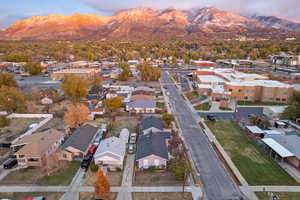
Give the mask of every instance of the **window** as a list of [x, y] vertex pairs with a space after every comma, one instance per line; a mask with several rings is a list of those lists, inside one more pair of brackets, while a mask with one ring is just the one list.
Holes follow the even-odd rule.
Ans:
[[242, 92], [241, 88], [240, 90], [239, 88], [238, 92]]
[[246, 96], [243, 98], [246, 100], [249, 98]]
[[37, 158], [29, 158], [28, 161], [31, 162], [38, 162], [40, 160]]
[[281, 100], [284, 102], [286, 102], [286, 99], [284, 98]]
[[229, 89], [230, 92], [232, 92], [232, 89]]
[[280, 98], [276, 98], [276, 101], [280, 101]]
[[154, 160], [154, 165], [157, 166], [159, 166], [159, 160], [157, 159]]

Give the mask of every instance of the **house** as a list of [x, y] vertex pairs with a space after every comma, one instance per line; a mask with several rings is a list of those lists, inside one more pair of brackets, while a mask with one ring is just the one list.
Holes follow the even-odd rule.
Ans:
[[128, 143], [130, 134], [129, 130], [127, 128], [123, 128], [120, 133], [119, 138], [123, 140], [124, 141], [126, 142], [124, 143]]
[[297, 169], [300, 170], [300, 137], [295, 135], [288, 135], [288, 136], [277, 134], [268, 135], [268, 136], [262, 140], [265, 145], [265, 148], [273, 158], [280, 161], [284, 161], [289, 163]]
[[11, 147], [16, 153], [17, 160], [19, 165], [28, 167], [33, 166], [41, 167], [46, 165], [48, 157], [55, 153], [63, 141], [65, 134], [61, 132], [54, 129], [48, 129], [48, 130], [23, 137], [11, 146]]
[[152, 100], [147, 100], [141, 99], [139, 100], [133, 101], [126, 104], [126, 110], [130, 112], [139, 113], [155, 113], [156, 109], [156, 101]]
[[104, 114], [105, 113], [105, 109], [103, 108], [95, 108], [91, 110], [90, 113], [90, 118], [91, 120], [95, 120], [97, 116], [99, 116], [100, 114], [100, 116]]
[[87, 97], [85, 98], [89, 101], [96, 101], [103, 100], [104, 98], [104, 93], [105, 93], [104, 89], [100, 88], [96, 88], [92, 87], [89, 91]]
[[141, 122], [139, 127], [140, 131], [140, 133], [144, 135], [149, 133], [151, 132], [156, 133], [154, 132], [159, 132], [163, 131], [163, 123], [161, 119], [157, 117], [153, 116], [148, 116], [150, 117], [147, 117]]
[[94, 158], [95, 164], [107, 167], [111, 170], [114, 170], [118, 168], [122, 169], [123, 167], [123, 163], [125, 155], [126, 148], [126, 144], [124, 140], [114, 136], [109, 138], [108, 138], [101, 141], [95, 154], [94, 153]]
[[89, 146], [96, 134], [98, 130], [99, 129], [89, 124], [85, 124], [76, 129], [65, 142], [62, 146], [62, 150], [60, 155], [60, 159], [62, 160], [66, 160], [71, 161], [75, 159], [82, 159]]
[[157, 167], [166, 167], [169, 157], [167, 145], [166, 134], [150, 133], [149, 134], [140, 136], [137, 143], [137, 148], [136, 157], [135, 159], [139, 168], [148, 168], [152, 166]]
[[149, 87], [143, 86], [139, 86], [141, 87], [137, 87], [133, 90], [136, 91], [140, 91], [151, 92], [155, 92], [155, 89]]
[[136, 94], [136, 95], [131, 96], [130, 101], [134, 101], [142, 99], [147, 100], [156, 100], [156, 97], [151, 95], [140, 94]]

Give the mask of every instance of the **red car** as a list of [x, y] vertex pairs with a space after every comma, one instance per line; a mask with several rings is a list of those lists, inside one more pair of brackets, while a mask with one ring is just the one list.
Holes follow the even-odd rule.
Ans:
[[88, 151], [88, 155], [94, 155], [95, 151], [96, 153], [97, 147], [96, 145], [91, 145], [93, 146], [90, 146]]

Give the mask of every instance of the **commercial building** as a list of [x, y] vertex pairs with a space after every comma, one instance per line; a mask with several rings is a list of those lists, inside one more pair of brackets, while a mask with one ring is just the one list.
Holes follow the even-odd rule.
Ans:
[[80, 78], [84, 78], [87, 79], [91, 77], [95, 74], [99, 73], [101, 71], [100, 69], [90, 68], [72, 68], [70, 69], [64, 69], [59, 71], [53, 72], [52, 76], [51, 76], [53, 80], [61, 80], [67, 75], [73, 75]]
[[199, 92], [204, 93], [212, 96], [212, 100], [229, 99], [233, 98], [238, 101], [265, 102], [287, 103], [292, 95], [293, 93], [293, 86], [288, 84], [283, 83], [278, 81], [270, 80], [266, 77], [258, 74], [250, 74], [246, 73], [238, 72], [232, 69], [202, 69], [193, 72], [193, 76], [197, 83], [198, 88]]

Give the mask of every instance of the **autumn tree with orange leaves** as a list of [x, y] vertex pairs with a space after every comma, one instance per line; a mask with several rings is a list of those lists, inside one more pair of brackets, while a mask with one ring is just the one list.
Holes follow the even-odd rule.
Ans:
[[104, 174], [102, 170], [100, 169], [99, 169], [96, 176], [97, 176], [96, 182], [94, 184], [95, 194], [98, 196], [103, 197], [107, 197], [109, 195], [110, 191], [110, 184], [107, 178]]
[[65, 113], [64, 118], [65, 123], [71, 127], [72, 128], [80, 126], [82, 124], [88, 120], [89, 111], [88, 107], [83, 104], [76, 104], [69, 108], [69, 110]]

